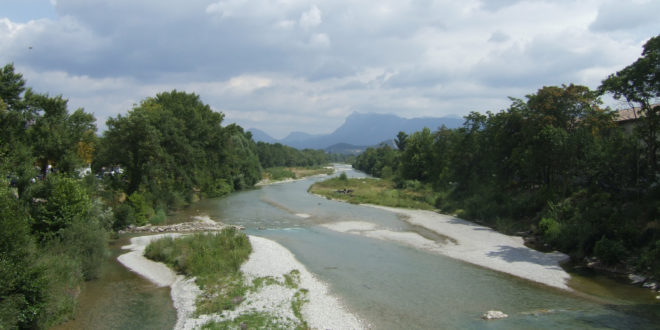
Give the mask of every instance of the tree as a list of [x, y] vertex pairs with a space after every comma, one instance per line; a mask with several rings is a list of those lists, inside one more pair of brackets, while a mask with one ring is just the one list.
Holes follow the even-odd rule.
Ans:
[[398, 149], [402, 151], [405, 150], [407, 140], [408, 136], [405, 132], [401, 131], [397, 134], [396, 140], [395, 138], [395, 143]]
[[657, 159], [658, 146], [658, 131], [660, 127], [660, 107], [652, 104], [654, 100], [660, 97], [660, 34], [650, 39], [645, 43], [641, 57], [631, 64], [604, 80], [599, 89], [601, 93], [608, 92], [612, 93], [616, 99], [624, 98], [630, 105], [639, 107], [641, 116], [637, 131], [646, 145], [646, 153], [647, 167], [650, 171], [649, 176], [654, 182], [658, 167]]

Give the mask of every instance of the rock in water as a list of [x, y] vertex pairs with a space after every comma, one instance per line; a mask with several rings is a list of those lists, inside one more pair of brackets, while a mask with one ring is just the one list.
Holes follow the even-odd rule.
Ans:
[[491, 310], [482, 315], [482, 318], [486, 320], [490, 320], [506, 318], [508, 317], [508, 315], [500, 311]]

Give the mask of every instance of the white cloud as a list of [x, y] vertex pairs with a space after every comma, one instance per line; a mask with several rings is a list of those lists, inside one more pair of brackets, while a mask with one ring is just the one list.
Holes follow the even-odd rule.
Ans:
[[330, 39], [327, 34], [321, 33], [315, 33], [310, 39], [310, 44], [312, 47], [319, 48], [326, 48], [330, 47], [331, 41], [330, 43]]
[[302, 13], [299, 22], [300, 26], [304, 29], [308, 29], [313, 28], [319, 26], [322, 22], [321, 10], [317, 6], [313, 5], [308, 11]]
[[247, 128], [255, 127], [280, 137], [293, 130], [303, 130], [311, 133], [330, 132], [343, 122], [343, 116], [355, 111], [393, 112], [406, 117], [422, 116], [463, 115], [470, 111], [498, 110], [508, 105], [508, 96], [522, 97], [545, 85], [575, 82], [595, 87], [609, 74], [633, 62], [640, 54], [643, 42], [660, 31], [659, 21], [652, 17], [660, 9], [656, 1], [629, 1], [624, 5], [612, 0], [497, 0], [378, 1], [318, 0], [191, 0], [183, 2], [118, 0], [58, 0], [54, 5], [58, 17], [19, 23], [0, 18], [0, 60], [5, 63], [13, 62], [36, 90], [69, 97], [71, 107], [82, 107], [96, 114], [101, 128], [106, 118], [129, 110], [133, 104], [156, 93], [173, 89], [195, 92], [214, 109], [225, 112], [227, 122], [235, 121]]
[[230, 79], [228, 83], [228, 87], [232, 90], [242, 94], [246, 94], [251, 93], [259, 89], [267, 87], [271, 85], [272, 81], [268, 78], [256, 76], [238, 76]]

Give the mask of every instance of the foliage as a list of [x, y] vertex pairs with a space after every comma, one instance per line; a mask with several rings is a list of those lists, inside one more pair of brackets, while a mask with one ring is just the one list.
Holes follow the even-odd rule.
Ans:
[[0, 284], [0, 328], [35, 328], [46, 304], [46, 296], [44, 288], [46, 286], [45, 269], [37, 263], [38, 256], [37, 247], [33, 238], [30, 234], [29, 219], [27, 212], [4, 184], [0, 186]]
[[411, 184], [416, 188], [402, 189], [396, 189], [394, 183], [388, 180], [372, 179], [351, 179], [343, 180], [338, 177], [313, 184], [309, 189], [310, 192], [330, 198], [344, 200], [351, 203], [360, 204], [364, 203], [384, 205], [394, 207], [401, 207], [419, 209], [434, 209], [435, 196], [430, 187], [419, 184]]
[[[570, 254], [577, 259], [594, 254], [607, 263], [627, 262], [660, 275], [658, 264], [653, 258], [658, 252], [660, 208], [657, 169], [658, 130], [660, 125], [659, 107], [650, 106], [660, 95], [658, 82], [660, 57], [660, 36], [655, 36], [646, 43], [641, 57], [634, 63], [606, 79], [597, 92], [578, 85], [546, 86], [522, 99], [512, 99], [509, 107], [498, 112], [472, 113], [465, 117], [464, 125], [456, 129], [440, 128], [434, 132], [428, 129], [408, 135], [400, 134], [397, 138], [398, 150], [383, 146], [369, 149], [355, 159], [354, 167], [374, 176], [391, 178], [397, 190], [376, 196], [370, 203], [393, 205], [405, 189], [420, 191], [412, 182], [432, 191], [426, 194], [435, 198], [432, 204], [443, 211], [483, 222], [505, 232], [532, 231], [545, 243]], [[614, 111], [601, 108], [600, 94], [610, 92], [641, 108], [642, 115], [632, 136], [616, 124]], [[324, 194], [356, 202], [365, 201], [352, 196], [334, 193], [331, 189], [345, 189], [336, 181]], [[351, 195], [362, 195], [364, 188], [345, 186], [356, 191]]]
[[59, 234], [60, 231], [70, 226], [76, 217], [86, 216], [91, 207], [91, 202], [87, 193], [78, 180], [54, 174], [49, 176], [45, 182], [35, 194], [35, 197], [40, 198], [44, 202], [38, 202], [33, 208], [32, 212], [34, 220], [33, 229], [39, 236], [43, 240], [47, 239]]
[[152, 209], [162, 204], [174, 209], [190, 203], [197, 192], [209, 197], [218, 196], [254, 185], [261, 177], [261, 168], [257, 157], [255, 144], [247, 133], [234, 124], [222, 127], [223, 115], [214, 111], [200, 100], [199, 96], [174, 90], [146, 99], [124, 116], [120, 115], [107, 121], [108, 129], [101, 142], [102, 146], [97, 153], [94, 163], [95, 169], [108, 168], [118, 165], [124, 170], [122, 188], [127, 194], [137, 198], [133, 202], [136, 223], [144, 223], [154, 214]]
[[660, 96], [660, 35], [650, 38], [645, 44], [642, 56], [633, 63], [605, 79], [599, 89], [601, 93], [610, 92], [617, 99], [624, 98], [629, 104], [639, 106], [642, 119], [636, 129], [636, 133], [644, 143], [644, 157], [646, 161], [646, 169], [650, 172], [649, 176], [654, 177], [658, 169], [658, 159], [657, 154], [659, 146], [658, 141], [658, 131], [660, 127], [660, 107], [653, 105], [652, 101]]
[[0, 70], [0, 178], [0, 288], [0, 328], [47, 328], [69, 319], [75, 311], [78, 296], [84, 281], [95, 277], [99, 266], [107, 254], [106, 229], [111, 226], [112, 213], [96, 195], [97, 184], [79, 179], [77, 169], [87, 165], [97, 144], [93, 116], [79, 109], [70, 114], [67, 109], [67, 100], [59, 96], [51, 97], [26, 88], [22, 75], [14, 72], [13, 65], [9, 64]]
[[600, 240], [595, 243], [594, 250], [594, 255], [598, 257], [604, 264], [609, 265], [614, 265], [620, 262], [625, 259], [626, 253], [626, 249], [623, 245], [621, 241], [608, 239], [605, 235]]
[[316, 166], [328, 163], [330, 159], [326, 153], [320, 150], [307, 149], [299, 150], [279, 143], [271, 144], [262, 142], [258, 142], [256, 145], [256, 150], [260, 163], [263, 168], [283, 167], [303, 167]]
[[247, 289], [239, 272], [240, 266], [248, 257], [252, 250], [247, 236], [231, 226], [216, 234], [196, 234], [178, 238], [164, 238], [151, 242], [145, 250], [145, 256], [156, 261], [160, 261], [170, 266], [177, 271], [186, 275], [195, 276], [197, 284], [210, 294], [198, 300], [198, 313], [211, 313], [233, 308], [237, 303], [234, 298], [244, 296]]
[[296, 175], [291, 169], [282, 167], [272, 167], [274, 168], [269, 168], [265, 169], [264, 174], [265, 178], [271, 180], [276, 181], [286, 179], [296, 179]]

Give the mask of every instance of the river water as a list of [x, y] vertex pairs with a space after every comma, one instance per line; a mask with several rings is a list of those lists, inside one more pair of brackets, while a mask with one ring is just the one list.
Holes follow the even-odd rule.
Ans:
[[[373, 208], [333, 201], [306, 193], [312, 182], [326, 178], [311, 178], [290, 183], [276, 184], [234, 194], [224, 198], [204, 200], [174, 217], [170, 221], [188, 220], [191, 216], [203, 214], [226, 223], [246, 226], [246, 233], [275, 240], [293, 252], [306, 267], [329, 285], [333, 293], [340, 297], [346, 306], [374, 329], [656, 329], [660, 326], [660, 303], [649, 291], [622, 284], [607, 278], [572, 274], [571, 285], [577, 292], [571, 293], [551, 288], [435, 254], [390, 242], [334, 232], [318, 225], [338, 221], [357, 221], [370, 222], [395, 231], [415, 231], [427, 237], [434, 236], [411, 226], [392, 213]], [[60, 329], [85, 328], [96, 329], [171, 328], [176, 318], [167, 289], [158, 288], [126, 270], [112, 258], [101, 280], [89, 283], [81, 298], [81, 306], [75, 321], [63, 325]], [[510, 318], [494, 321], [484, 321], [479, 316], [492, 309], [504, 311]], [[346, 168], [349, 177], [363, 177], [361, 173]], [[116, 246], [113, 253], [120, 253]]]

